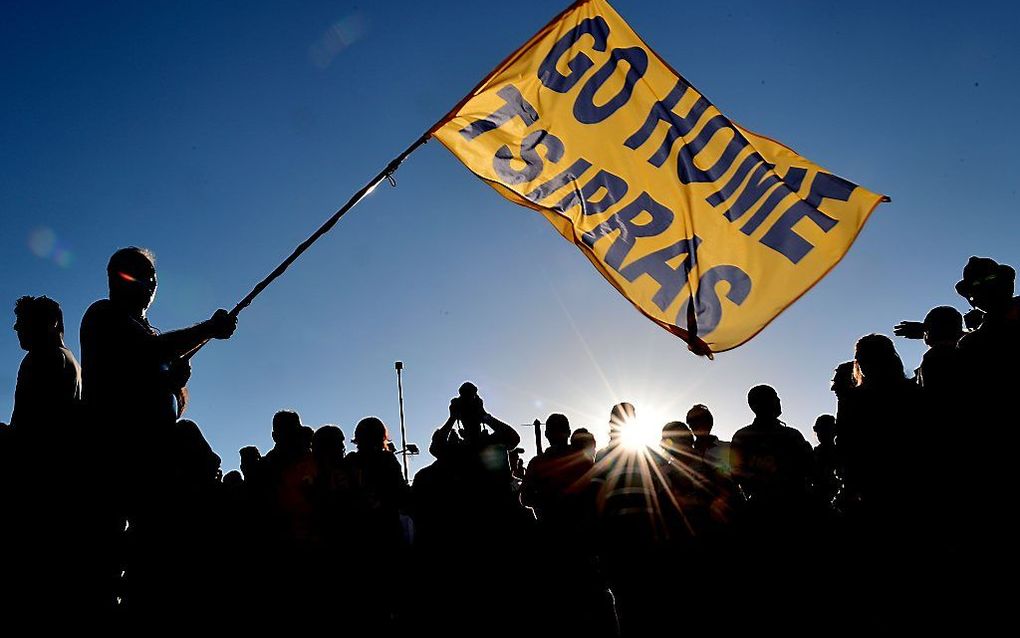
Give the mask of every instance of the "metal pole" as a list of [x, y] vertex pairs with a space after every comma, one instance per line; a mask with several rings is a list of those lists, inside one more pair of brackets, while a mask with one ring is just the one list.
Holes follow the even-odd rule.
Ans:
[[543, 450], [541, 432], [541, 423], [537, 418], [533, 423], [534, 428], [535, 432], [535, 439], [537, 454], [541, 454]]
[[395, 363], [395, 369], [397, 374], [399, 413], [401, 438], [403, 469], [405, 483], [409, 483], [408, 454], [404, 409], [402, 386], [402, 371], [403, 365], [400, 360]]

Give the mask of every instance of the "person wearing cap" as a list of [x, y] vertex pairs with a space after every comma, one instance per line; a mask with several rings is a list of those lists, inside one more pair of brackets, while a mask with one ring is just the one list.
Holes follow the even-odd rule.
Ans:
[[957, 347], [961, 362], [961, 396], [966, 402], [966, 432], [973, 439], [983, 437], [992, 442], [981, 454], [962, 454], [953, 472], [966, 503], [968, 513], [958, 525], [959, 538], [954, 549], [960, 558], [950, 572], [953, 582], [973, 582], [958, 602], [965, 608], [975, 608], [1002, 597], [1000, 584], [986, 576], [985, 565], [1014, 565], [1016, 558], [1016, 537], [1020, 531], [1012, 512], [1015, 495], [1018, 410], [1016, 397], [1020, 384], [1020, 298], [1014, 296], [1015, 269], [989, 258], [971, 256], [964, 268], [955, 290], [975, 308], [985, 313], [979, 327], [961, 338]]
[[958, 346], [969, 374], [982, 382], [990, 383], [989, 388], [1016, 390], [1018, 356], [1020, 352], [1020, 297], [1014, 297], [1015, 270], [1008, 265], [1000, 264], [989, 258], [971, 257], [963, 270], [963, 277], [956, 285], [956, 291], [967, 300], [973, 307], [982, 311], [984, 316], [979, 327], [962, 338]]
[[[998, 263], [989, 258], [971, 257], [963, 271], [963, 278], [956, 285], [956, 291], [974, 307], [985, 313], [980, 326], [961, 338], [957, 347], [960, 363], [961, 394], [973, 408], [973, 424], [977, 427], [991, 427], [998, 433], [1003, 426], [1013, 426], [1017, 421], [1016, 393], [1020, 385], [1020, 298], [1014, 296], [1015, 271], [1012, 267]], [[1005, 436], [1013, 437], [1014, 428], [1008, 427]], [[1013, 449], [1012, 445], [1004, 445], [1003, 449]], [[1003, 463], [1011, 464], [1011, 459], [1003, 459]]]

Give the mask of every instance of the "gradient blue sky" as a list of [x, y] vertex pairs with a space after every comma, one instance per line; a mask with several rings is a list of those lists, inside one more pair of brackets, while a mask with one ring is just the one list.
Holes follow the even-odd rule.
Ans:
[[[656, 417], [681, 418], [694, 401], [710, 405], [723, 438], [751, 420], [744, 398], [750, 385], [768, 381], [781, 393], [787, 422], [809, 435], [815, 415], [835, 409], [828, 385], [833, 366], [851, 357], [855, 339], [942, 304], [962, 305], [952, 286], [971, 253], [1020, 263], [1017, 141], [1020, 137], [1020, 11], [1014, 3], [814, 2], [663, 2], [615, 0], [614, 6], [641, 36], [727, 115], [755, 131], [776, 138], [828, 169], [894, 199], [877, 210], [849, 254], [828, 277], [751, 342], [709, 363], [639, 314], [538, 214], [503, 200], [434, 141], [415, 153], [399, 172], [397, 189], [383, 185], [242, 314], [235, 339], [211, 344], [196, 357], [189, 416], [199, 422], [227, 469], [237, 467], [236, 449], [248, 443], [268, 449], [271, 416], [278, 408], [297, 408], [307, 424], [338, 423], [349, 435], [359, 417], [376, 414], [398, 429], [394, 360], [403, 359], [409, 439], [425, 446], [462, 380], [475, 380], [490, 412], [515, 425], [558, 411], [601, 433], [612, 403], [625, 398]], [[498, 63], [568, 4], [524, 0], [493, 5], [456, 2], [248, 2], [3, 2], [0, 6], [0, 304], [24, 294], [47, 294], [63, 304], [69, 346], [78, 353], [78, 324], [86, 306], [105, 295], [105, 263], [115, 248], [136, 243], [156, 251], [161, 286], [149, 318], [161, 329], [179, 328], [232, 305], [371, 176], [431, 125]], [[0, 419], [10, 414], [20, 351], [13, 331], [0, 338]], [[899, 341], [904, 361], [914, 368], [922, 349]]]

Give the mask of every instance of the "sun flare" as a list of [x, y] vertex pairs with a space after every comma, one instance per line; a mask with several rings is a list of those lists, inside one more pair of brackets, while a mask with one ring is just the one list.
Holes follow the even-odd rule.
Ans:
[[621, 432], [621, 443], [626, 449], [637, 450], [648, 448], [657, 449], [660, 443], [662, 426], [669, 420], [662, 416], [646, 410], [639, 412], [636, 418], [627, 421], [624, 425]]

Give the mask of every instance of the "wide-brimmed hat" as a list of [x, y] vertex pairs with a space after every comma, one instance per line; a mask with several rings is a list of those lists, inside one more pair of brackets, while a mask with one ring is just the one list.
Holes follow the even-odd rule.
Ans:
[[971, 256], [963, 270], [963, 277], [955, 286], [956, 291], [965, 298], [971, 298], [973, 291], [973, 286], [977, 283], [993, 279], [1007, 279], [1011, 281], [1015, 279], [1015, 270], [1011, 267], [997, 262], [989, 258]]

